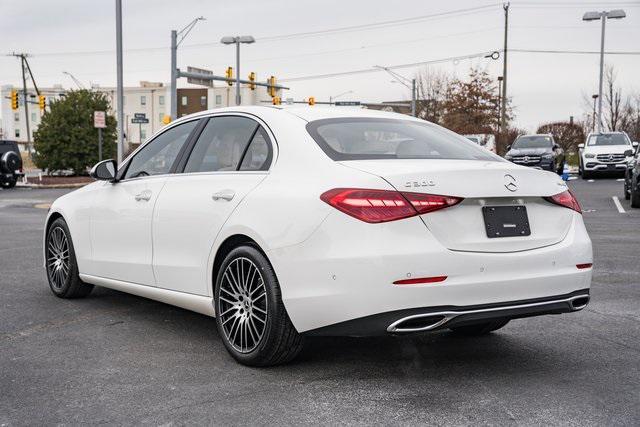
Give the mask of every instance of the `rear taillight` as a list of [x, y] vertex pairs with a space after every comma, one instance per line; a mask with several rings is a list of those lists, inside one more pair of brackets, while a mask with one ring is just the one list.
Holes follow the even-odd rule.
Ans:
[[327, 191], [320, 196], [321, 200], [341, 211], [360, 220], [370, 223], [377, 223], [397, 220], [431, 212], [451, 206], [461, 202], [462, 198], [447, 196], [399, 192], [395, 191], [348, 188], [338, 188]]
[[563, 192], [549, 197], [545, 197], [545, 201], [546, 200], [557, 205], [565, 207], [574, 210], [579, 213], [582, 213], [581, 208], [577, 200], [574, 195], [569, 189]]

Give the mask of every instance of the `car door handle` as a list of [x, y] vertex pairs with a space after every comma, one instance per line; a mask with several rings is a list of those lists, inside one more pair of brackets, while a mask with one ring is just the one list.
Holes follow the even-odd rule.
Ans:
[[145, 190], [140, 193], [134, 196], [135, 200], [138, 201], [149, 201], [152, 195], [152, 192], [149, 190]]
[[222, 191], [215, 193], [211, 196], [214, 201], [222, 200], [226, 201], [230, 201], [234, 198], [235, 194], [236, 193], [232, 190], [222, 190]]

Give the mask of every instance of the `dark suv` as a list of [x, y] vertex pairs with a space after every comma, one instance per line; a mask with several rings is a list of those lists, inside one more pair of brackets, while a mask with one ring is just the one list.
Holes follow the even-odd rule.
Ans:
[[624, 193], [625, 199], [629, 200], [630, 198], [631, 207], [636, 208], [640, 208], [640, 148], [637, 143], [634, 143], [634, 148], [635, 152], [632, 158], [628, 161], [625, 173], [624, 188]]
[[522, 135], [516, 138], [512, 145], [507, 147], [508, 151], [505, 156], [505, 159], [520, 165], [546, 170], [562, 174], [564, 168], [565, 158], [564, 151], [555, 141], [552, 135], [546, 134], [536, 134], [534, 135]]
[[15, 141], [0, 140], [0, 186], [3, 188], [11, 188], [15, 186], [19, 177], [24, 176], [22, 169], [22, 160], [18, 146]]

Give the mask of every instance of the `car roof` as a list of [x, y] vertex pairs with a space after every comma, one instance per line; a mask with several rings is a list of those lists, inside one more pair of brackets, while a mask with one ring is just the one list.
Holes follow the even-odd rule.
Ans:
[[367, 109], [362, 107], [310, 106], [282, 105], [278, 106], [242, 106], [217, 108], [204, 111], [181, 117], [179, 121], [195, 117], [199, 117], [217, 113], [232, 112], [253, 114], [259, 116], [263, 113], [268, 113], [272, 115], [274, 111], [279, 111], [283, 114], [289, 114], [300, 118], [308, 122], [321, 119], [361, 117], [366, 118], [391, 118], [407, 120], [419, 120], [409, 116], [398, 113]]

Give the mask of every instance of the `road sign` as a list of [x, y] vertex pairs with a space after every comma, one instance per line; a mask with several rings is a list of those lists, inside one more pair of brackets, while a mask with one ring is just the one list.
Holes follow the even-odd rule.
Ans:
[[146, 113], [134, 113], [134, 118], [139, 119], [145, 119], [146, 117]]
[[94, 111], [94, 127], [97, 128], [106, 128], [106, 115], [105, 111]]
[[[213, 87], [213, 80], [209, 80], [201, 79], [193, 77], [188, 77], [186, 82], [193, 84], [210, 87]], [[208, 75], [213, 75], [213, 71], [208, 70], [206, 69], [202, 69], [194, 67], [188, 66], [187, 68], [187, 72], [192, 73], [196, 73]]]
[[335, 104], [337, 106], [360, 106], [362, 102], [358, 101], [336, 101]]
[[137, 118], [133, 117], [131, 121], [132, 124], [145, 124], [149, 123], [149, 119], [145, 118]]

